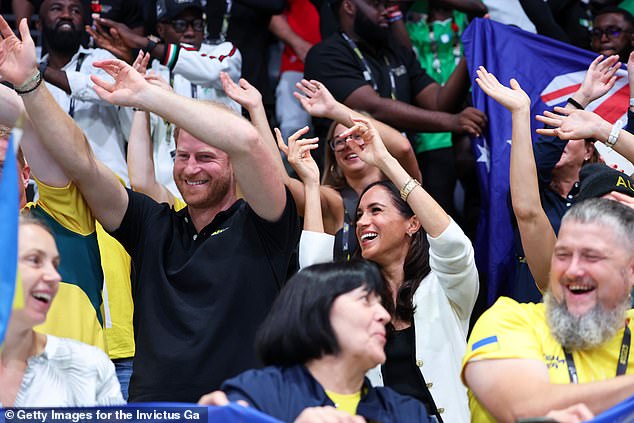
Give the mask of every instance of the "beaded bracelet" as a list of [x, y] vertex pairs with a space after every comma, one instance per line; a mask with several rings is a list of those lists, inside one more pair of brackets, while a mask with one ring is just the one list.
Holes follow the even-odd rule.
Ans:
[[42, 82], [42, 76], [38, 69], [37, 74], [35, 74], [24, 83], [19, 86], [15, 86], [14, 89], [18, 95], [22, 96], [32, 92], [38, 88]]

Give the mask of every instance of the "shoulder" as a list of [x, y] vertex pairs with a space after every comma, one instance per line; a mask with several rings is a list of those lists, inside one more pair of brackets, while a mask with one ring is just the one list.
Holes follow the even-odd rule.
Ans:
[[117, 59], [114, 55], [107, 50], [99, 48], [86, 48], [80, 47], [79, 53], [84, 55], [86, 62], [91, 62], [100, 60], [113, 59]]
[[334, 54], [335, 55], [341, 55], [342, 52], [350, 51], [350, 53], [352, 52], [347, 45], [345, 41], [339, 33], [334, 33], [313, 46], [309, 52], [307, 58], [307, 62], [310, 57], [315, 58], [315, 59]]
[[51, 335], [47, 335], [47, 344], [45, 348], [45, 355], [48, 360], [57, 364], [60, 368], [77, 369], [82, 369], [86, 372], [96, 371], [99, 373], [110, 370], [115, 371], [112, 363], [106, 354], [98, 348], [72, 339], [64, 338], [59, 338]]
[[297, 380], [297, 372], [294, 367], [289, 368], [274, 366], [269, 366], [264, 368], [247, 370], [233, 378], [227, 380], [221, 385], [221, 390], [225, 392], [232, 401], [243, 399], [256, 408], [262, 410], [268, 409], [275, 400], [276, 397], [283, 396], [285, 391], [290, 389], [292, 382]]
[[535, 321], [538, 317], [545, 317], [543, 304], [523, 303], [519, 303], [512, 298], [504, 297], [500, 297], [478, 320], [477, 325], [487, 325], [506, 326], [531, 322]]

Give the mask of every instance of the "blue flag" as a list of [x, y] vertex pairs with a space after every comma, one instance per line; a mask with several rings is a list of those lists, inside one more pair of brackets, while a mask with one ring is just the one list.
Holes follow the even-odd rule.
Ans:
[[18, 228], [19, 199], [18, 184], [17, 161], [12, 139], [10, 135], [5, 157], [5, 159], [0, 180], [0, 224], [2, 228], [0, 232], [0, 336], [0, 344], [2, 344], [12, 308], [16, 278], [17, 256]]
[[[542, 126], [533, 117], [558, 105], [564, 105], [567, 99], [579, 88], [589, 64], [596, 58], [596, 54], [573, 46], [486, 19], [475, 19], [465, 31], [462, 38], [470, 75], [475, 81], [475, 72], [481, 65], [496, 76], [501, 83], [508, 86], [510, 78], [515, 78], [531, 99], [532, 130]], [[482, 206], [475, 250], [478, 269], [485, 274], [488, 281], [488, 305], [492, 304], [499, 295], [508, 295], [514, 265], [513, 238], [510, 211], [508, 206], [510, 150], [511, 146], [511, 115], [505, 108], [489, 97], [474, 82], [473, 87], [473, 105], [488, 115], [488, 125], [482, 137], [476, 138], [473, 144], [474, 152], [478, 165], [479, 182], [482, 199]], [[597, 113], [610, 122], [623, 118], [627, 112], [629, 92], [626, 70], [619, 69], [615, 85], [606, 95], [590, 104], [586, 109]], [[618, 156], [597, 146], [607, 164], [617, 163], [622, 167], [628, 166]]]

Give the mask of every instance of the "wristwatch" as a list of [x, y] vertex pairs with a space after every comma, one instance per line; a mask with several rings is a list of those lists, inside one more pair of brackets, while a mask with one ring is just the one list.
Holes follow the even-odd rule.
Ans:
[[158, 37], [151, 35], [147, 37], [148, 41], [144, 49], [145, 52], [149, 53], [153, 52], [152, 51], [160, 41]]

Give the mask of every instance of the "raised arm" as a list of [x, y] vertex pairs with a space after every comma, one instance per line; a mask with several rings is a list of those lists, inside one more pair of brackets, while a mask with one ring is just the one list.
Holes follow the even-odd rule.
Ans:
[[[555, 113], [545, 111], [543, 115], [536, 116], [536, 119], [552, 127], [548, 128], [537, 129], [537, 133], [550, 136], [557, 136], [563, 140], [577, 139], [594, 138], [609, 146], [610, 135], [615, 127], [595, 113], [583, 110], [571, 109], [559, 107], [554, 108]], [[612, 148], [628, 160], [634, 163], [634, 135], [622, 129], [613, 134], [615, 138]]]
[[553, 229], [541, 204], [536, 167], [532, 147], [530, 124], [530, 99], [522, 89], [517, 81], [512, 79], [510, 83], [511, 89], [500, 84], [493, 74], [488, 73], [484, 67], [479, 68], [476, 81], [484, 92], [510, 111], [512, 115], [512, 143], [510, 161], [510, 186], [513, 210], [517, 220], [522, 243], [530, 270], [540, 291], [544, 291], [548, 284], [548, 276], [550, 268], [550, 262], [556, 239]]
[[366, 118], [374, 125], [382, 139], [388, 151], [397, 159], [410, 175], [420, 180], [421, 176], [416, 157], [410, 142], [404, 135], [392, 127], [380, 121], [362, 114], [337, 101], [323, 84], [314, 80], [309, 81], [304, 79], [299, 83], [295, 84], [302, 94], [294, 92], [294, 95], [311, 116], [327, 118], [342, 124], [347, 127], [352, 127], [354, 123], [351, 118]]
[[[398, 189], [410, 184], [411, 177], [393, 156], [388, 152], [377, 131], [369, 120], [362, 118], [352, 118], [356, 125], [341, 134], [341, 138], [357, 135], [362, 139], [348, 139], [347, 144], [364, 162], [377, 167], [386, 175]], [[418, 184], [418, 188], [412, 189], [406, 200], [416, 215], [421, 225], [430, 236], [435, 238], [442, 234], [449, 225], [451, 219], [438, 203]]]
[[107, 60], [94, 64], [106, 71], [115, 79], [115, 83], [108, 83], [97, 77], [92, 77], [97, 93], [105, 100], [118, 105], [135, 107], [154, 112], [204, 142], [223, 151], [229, 155], [236, 178], [248, 203], [259, 216], [270, 221], [275, 221], [281, 216], [285, 207], [286, 199], [282, 178], [275, 164], [275, 158], [256, 129], [247, 121], [222, 105], [210, 102], [202, 102], [166, 91], [149, 83], [129, 65], [119, 60]]
[[[158, 202], [174, 205], [174, 197], [169, 190], [156, 180], [155, 169], [151, 136], [150, 117], [149, 113], [138, 109], [134, 112], [128, 141], [127, 156], [128, 174], [131, 186], [135, 191], [143, 193]], [[149, 54], [140, 51], [133, 65], [138, 72], [146, 76], [146, 79], [167, 90], [171, 90], [170, 85], [156, 74], [146, 74], [147, 67], [150, 58]]]
[[95, 216], [107, 230], [114, 230], [118, 228], [126, 210], [128, 201], [127, 193], [114, 174], [95, 158], [81, 130], [64, 110], [62, 110], [43, 84], [38, 85], [39, 75], [34, 43], [30, 36], [26, 20], [22, 20], [19, 25], [22, 42], [17, 38], [4, 19], [0, 16], [0, 32], [2, 36], [0, 43], [0, 75], [23, 92], [30, 91], [22, 95], [25, 108], [42, 143], [54, 161], [58, 163], [68, 177], [76, 183]]
[[[225, 74], [220, 74], [225, 93], [231, 98], [247, 110], [252, 122], [273, 154], [276, 163], [276, 167], [282, 178], [292, 195], [298, 209], [299, 214], [303, 216], [306, 210], [304, 203], [305, 199], [304, 185], [301, 181], [289, 176], [284, 165], [277, 146], [284, 146], [279, 148], [287, 155], [285, 142], [278, 143], [282, 135], [277, 133], [278, 139], [277, 145], [271, 132], [259, 91], [244, 79], [240, 79], [239, 86]], [[320, 190], [322, 194], [321, 202], [329, 233], [334, 233], [338, 228], [335, 213], [329, 211], [337, 208], [330, 203], [337, 203], [336, 193], [325, 188]], [[289, 144], [308, 131], [308, 128], [302, 128], [289, 138]]]

